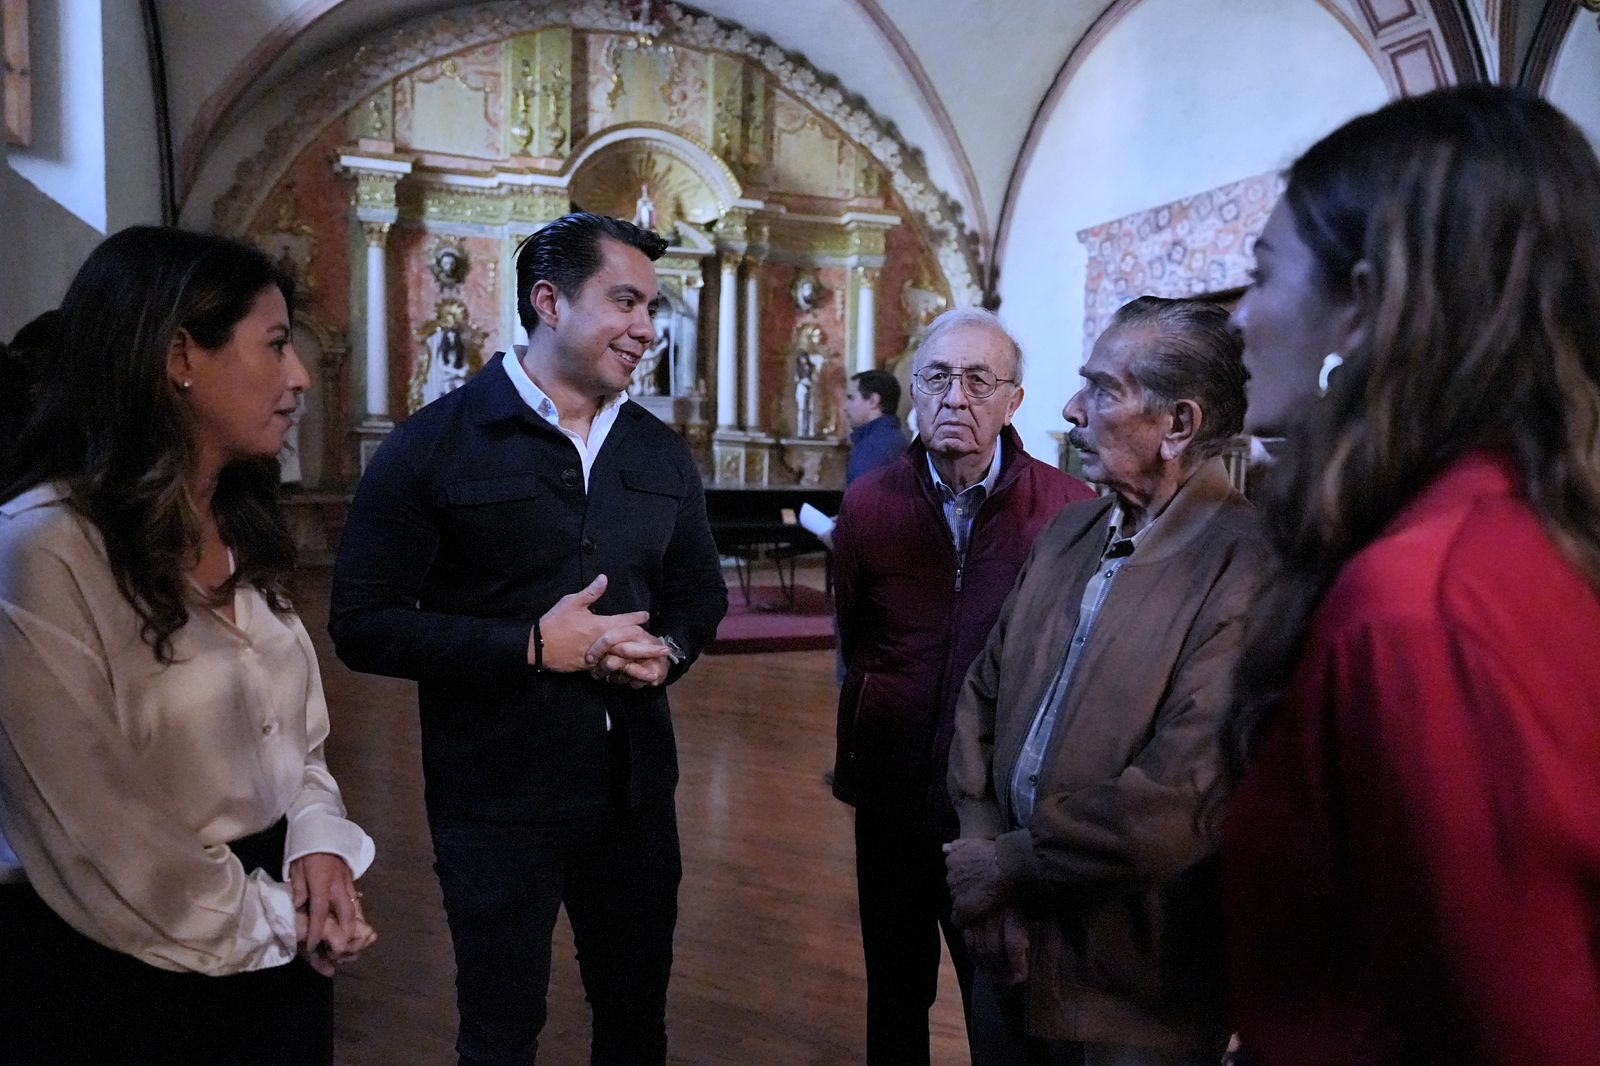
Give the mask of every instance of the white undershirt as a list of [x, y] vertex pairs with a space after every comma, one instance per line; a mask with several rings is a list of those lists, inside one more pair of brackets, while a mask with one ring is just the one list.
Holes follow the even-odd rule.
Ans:
[[574, 444], [580, 457], [585, 488], [587, 492], [593, 464], [620, 412], [620, 408], [627, 398], [626, 392], [619, 392], [602, 403], [594, 415], [586, 441], [575, 432], [561, 425], [559, 413], [553, 401], [528, 375], [521, 361], [526, 349], [526, 345], [514, 345], [502, 362], [514, 387], [527, 406], [557, 429]]

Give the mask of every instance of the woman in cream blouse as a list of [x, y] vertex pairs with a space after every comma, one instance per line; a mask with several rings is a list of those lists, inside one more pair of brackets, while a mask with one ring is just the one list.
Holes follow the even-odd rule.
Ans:
[[353, 882], [373, 858], [373, 841], [350, 820], [322, 755], [329, 721], [312, 644], [285, 596], [293, 546], [276, 503], [278, 454], [309, 378], [291, 345], [288, 280], [258, 251], [230, 239], [140, 226], [108, 238], [86, 261], [64, 299], [58, 351], [44, 365], [44, 393], [32, 423], [0, 460], [0, 790], [0, 1055], [13, 1062], [332, 1063], [331, 973], [374, 941]]

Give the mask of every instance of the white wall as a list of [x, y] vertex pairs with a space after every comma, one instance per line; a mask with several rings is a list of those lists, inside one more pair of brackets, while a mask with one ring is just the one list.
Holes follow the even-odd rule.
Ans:
[[34, 141], [29, 148], [12, 148], [7, 156], [11, 169], [87, 225], [103, 233], [106, 227], [105, 150], [105, 120], [101, 16], [102, 0], [41, 0], [30, 5], [30, 54]]
[[1385, 86], [1363, 49], [1338, 21], [1314, 0], [1145, 0], [1130, 11], [1086, 58], [1049, 116], [1019, 186], [1000, 267], [1001, 317], [1020, 339], [1029, 360], [1027, 395], [1016, 422], [1031, 452], [1053, 459], [1049, 431], [1066, 428], [1059, 411], [1076, 384], [1082, 358], [1086, 253], [1076, 236], [1078, 230], [1281, 167], [1340, 122], [1385, 103]]
[[1547, 89], [1546, 97], [1568, 114], [1584, 131], [1594, 146], [1600, 151], [1600, 37], [1593, 14], [1580, 10], [1558, 55]]
[[29, 6], [34, 144], [5, 151], [0, 169], [0, 232], [5, 235], [5, 269], [0, 272], [0, 339], [7, 339], [35, 315], [56, 306], [83, 260], [105, 234], [135, 223], [160, 221], [159, 175], [152, 88], [138, 6], [125, 0], [36, 0]]

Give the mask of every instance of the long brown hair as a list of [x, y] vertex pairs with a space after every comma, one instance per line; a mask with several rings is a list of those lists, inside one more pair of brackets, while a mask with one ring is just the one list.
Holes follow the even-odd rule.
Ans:
[[1350, 122], [1311, 148], [1290, 168], [1285, 195], [1297, 233], [1312, 251], [1327, 291], [1350, 298], [1358, 262], [1372, 270], [1364, 323], [1326, 397], [1296, 425], [1266, 496], [1266, 516], [1282, 552], [1282, 572], [1253, 608], [1224, 742], [1235, 775], [1245, 768], [1294, 668], [1313, 613], [1344, 563], [1381, 533], [1398, 510], [1465, 451], [1497, 446], [1513, 458], [1527, 499], [1558, 550], [1600, 588], [1600, 163], [1580, 131], [1554, 107], [1523, 91], [1474, 84], [1402, 100]]
[[[204, 348], [222, 347], [263, 290], [277, 286], [292, 305], [293, 285], [259, 250], [229, 238], [162, 227], [131, 227], [103, 241], [80, 268], [61, 305], [54, 356], [40, 365], [42, 392], [38, 410], [0, 473], [0, 499], [7, 499], [45, 481], [65, 481], [74, 507], [99, 530], [117, 586], [143, 622], [143, 637], [160, 663], [172, 662], [172, 637], [188, 620], [186, 576], [200, 545], [200, 519], [189, 491], [196, 456], [192, 430], [167, 374], [168, 351], [180, 328]], [[220, 594], [227, 596], [240, 581], [255, 586], [277, 612], [289, 609], [284, 585], [294, 562], [294, 544], [278, 506], [279, 468], [275, 457], [233, 463], [222, 471], [211, 502], [222, 537], [235, 554], [236, 573]]]

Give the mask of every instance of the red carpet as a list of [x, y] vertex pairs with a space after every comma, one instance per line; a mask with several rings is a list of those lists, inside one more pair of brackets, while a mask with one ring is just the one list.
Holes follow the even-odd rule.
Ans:
[[707, 649], [707, 654], [737, 654], [828, 649], [835, 646], [832, 599], [818, 589], [802, 586], [796, 588], [792, 606], [779, 586], [752, 586], [750, 606], [746, 606], [742, 592], [734, 583], [729, 590], [729, 610], [719, 627], [716, 638]]

